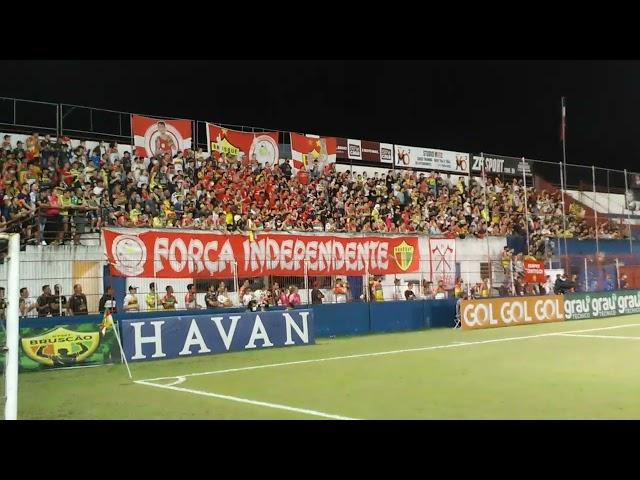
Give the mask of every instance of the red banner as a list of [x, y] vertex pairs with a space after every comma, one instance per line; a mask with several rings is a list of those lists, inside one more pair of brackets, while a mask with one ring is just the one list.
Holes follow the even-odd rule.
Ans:
[[363, 275], [368, 272], [375, 275], [415, 272], [419, 269], [420, 252], [418, 238], [414, 236], [394, 237], [364, 237], [301, 235], [273, 233], [261, 233], [254, 242], [246, 236], [213, 232], [160, 231], [156, 230], [119, 230], [103, 229], [104, 243], [112, 275], [129, 277], [186, 278], [231, 278], [234, 273], [234, 262], [237, 262], [237, 276], [242, 277], [273, 275], [291, 276], [296, 275], [303, 276], [306, 270], [309, 275]]
[[327, 163], [335, 163], [336, 157], [337, 146], [335, 137], [321, 137], [291, 133], [290, 138], [293, 163], [294, 168], [298, 169], [309, 168], [315, 160], [318, 160], [319, 168], [323, 169]]
[[211, 152], [218, 156], [223, 153], [236, 157], [240, 160], [245, 158], [250, 160], [255, 153], [258, 162], [274, 164], [279, 160], [278, 136], [278, 132], [259, 132], [253, 133], [237, 131], [229, 129], [213, 124], [207, 124], [208, 145]]
[[540, 261], [524, 260], [525, 283], [544, 283], [545, 277], [544, 262]]
[[192, 122], [189, 120], [172, 120], [156, 119], [132, 114], [131, 119], [132, 130], [134, 138], [135, 154], [139, 156], [150, 157], [160, 154], [168, 153], [172, 156], [178, 153], [192, 147]]

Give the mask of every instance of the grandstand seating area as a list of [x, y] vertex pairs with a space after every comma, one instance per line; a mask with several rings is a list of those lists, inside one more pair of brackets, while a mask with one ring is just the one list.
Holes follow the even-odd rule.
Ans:
[[[544, 251], [545, 239], [552, 237], [594, 238], [596, 227], [585, 220], [585, 212], [579, 203], [566, 204], [566, 230], [563, 225], [561, 197], [558, 191], [536, 190], [530, 186], [525, 189], [521, 178], [479, 177], [452, 177], [447, 174], [406, 170], [393, 170], [371, 176], [336, 171], [334, 163], [322, 169], [311, 163], [308, 171], [297, 171], [287, 159], [276, 165], [260, 164], [255, 158], [238, 161], [233, 156], [219, 155], [209, 156], [198, 149], [149, 158], [133, 156], [115, 143], [101, 142], [91, 150], [84, 141], [73, 147], [67, 137], [54, 139], [34, 133], [21, 143], [4, 134], [0, 152], [0, 231], [20, 231], [29, 242], [44, 245], [72, 241], [77, 244], [82, 233], [100, 230], [101, 226], [172, 228], [238, 231], [295, 231], [425, 233], [458, 237], [524, 235], [528, 230], [533, 255]], [[606, 221], [597, 224], [601, 238], [624, 238], [625, 232]]]

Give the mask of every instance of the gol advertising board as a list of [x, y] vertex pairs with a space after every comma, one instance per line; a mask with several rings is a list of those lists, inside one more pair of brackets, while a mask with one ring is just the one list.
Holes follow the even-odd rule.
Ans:
[[538, 323], [545, 323], [563, 321], [565, 316], [563, 296], [559, 295], [549, 295], [545, 296], [517, 297], [471, 300], [463, 300], [460, 307], [461, 323], [463, 329], [479, 329]]
[[[80, 323], [72, 324], [53, 325], [48, 327], [34, 326], [20, 326], [20, 335], [19, 370], [23, 372], [59, 368], [85, 366], [113, 363], [120, 360], [120, 352], [113, 328], [108, 328], [103, 334], [98, 323]], [[0, 328], [0, 344], [5, 344], [6, 340], [4, 330]], [[0, 355], [0, 365], [4, 368], [5, 357]], [[26, 324], [33, 323], [27, 319]]]
[[600, 318], [640, 313], [640, 290], [616, 290], [618, 291], [598, 292], [582, 292], [565, 294], [564, 301], [565, 316], [567, 320], [572, 320]]
[[206, 354], [289, 346], [315, 344], [315, 338], [312, 310], [299, 310], [293, 310], [195, 315], [184, 314], [180, 316], [130, 319], [122, 320], [122, 340], [125, 357], [130, 361], [138, 361], [175, 358]]

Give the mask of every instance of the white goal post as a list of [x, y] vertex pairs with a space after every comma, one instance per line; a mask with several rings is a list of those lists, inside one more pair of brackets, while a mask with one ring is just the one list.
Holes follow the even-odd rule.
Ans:
[[19, 269], [20, 233], [0, 233], [0, 238], [8, 240], [8, 273], [6, 297], [6, 343], [4, 347], [5, 361], [5, 407], [4, 416], [5, 420], [17, 420], [18, 394], [19, 343]]

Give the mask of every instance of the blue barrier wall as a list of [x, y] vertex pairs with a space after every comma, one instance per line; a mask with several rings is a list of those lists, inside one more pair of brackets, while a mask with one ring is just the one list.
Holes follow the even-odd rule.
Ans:
[[[315, 337], [323, 337], [412, 330], [425, 328], [452, 327], [455, 322], [455, 298], [445, 300], [420, 300], [412, 301], [362, 302], [339, 304], [308, 305], [303, 308], [313, 309], [315, 333]], [[38, 318], [20, 318], [20, 325], [24, 327], [38, 326], [43, 327], [53, 327], [57, 325], [84, 323], [101, 323], [103, 315], [92, 315]], [[125, 320], [170, 317], [192, 315], [197, 312], [180, 311], [164, 311], [114, 314], [115, 320]], [[207, 315], [246, 312], [245, 308], [222, 308], [213, 310], [199, 310], [196, 315]], [[283, 307], [275, 307], [268, 311], [283, 310]]]
[[457, 300], [455, 299], [443, 299], [445, 300], [428, 301], [424, 301], [425, 307], [425, 328], [452, 327], [455, 325], [455, 307]]
[[370, 330], [369, 303], [363, 302], [355, 303], [314, 305], [310, 306], [314, 312], [314, 321], [317, 337], [323, 337], [339, 335], [354, 335], [368, 333]]
[[388, 332], [412, 330], [420, 329], [426, 327], [424, 311], [424, 307], [425, 301], [394, 301], [388, 302], [370, 303], [370, 332]]
[[154, 317], [143, 319], [129, 319], [121, 322], [123, 352], [128, 361], [178, 358], [184, 356], [241, 351], [248, 349], [282, 347], [315, 344], [315, 330], [313, 326], [313, 312], [309, 309], [297, 309], [288, 311], [249, 312], [208, 315], [181, 315], [169, 317]]

